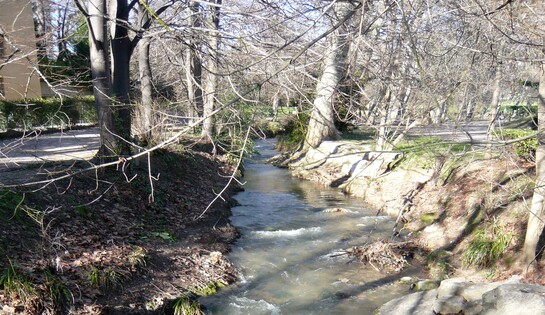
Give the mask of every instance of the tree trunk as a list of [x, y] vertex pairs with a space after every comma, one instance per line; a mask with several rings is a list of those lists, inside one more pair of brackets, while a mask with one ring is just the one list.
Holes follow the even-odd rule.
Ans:
[[130, 65], [130, 59], [132, 54], [133, 46], [128, 34], [128, 29], [119, 23], [119, 21], [128, 21], [129, 11], [127, 0], [118, 0], [117, 3], [116, 19], [118, 22], [115, 26], [114, 36], [111, 41], [112, 45], [112, 61], [113, 65], [112, 74], [112, 93], [115, 104], [113, 113], [114, 125], [114, 132], [118, 135], [117, 153], [126, 155], [130, 154], [131, 130], [131, 118], [132, 112], [129, 101], [130, 79], [129, 75]]
[[222, 3], [222, 0], [215, 0], [211, 2], [215, 5], [209, 5], [210, 15], [207, 22], [207, 28], [210, 29], [208, 43], [207, 65], [208, 71], [206, 79], [203, 116], [204, 118], [201, 136], [204, 140], [208, 140], [212, 139], [214, 128], [214, 118], [212, 114], [215, 108], [217, 83], [218, 64], [220, 36], [219, 32], [220, 14], [220, 7]]
[[[323, 71], [316, 88], [316, 97], [313, 103], [313, 108], [303, 148], [303, 151], [307, 151], [311, 147], [317, 147], [322, 142], [326, 140], [338, 139], [339, 135], [334, 124], [334, 106], [333, 102], [335, 91], [342, 78], [349, 47], [347, 27], [343, 25], [335, 32], [333, 37], [326, 52]], [[338, 2], [334, 5], [333, 12], [334, 18], [333, 24], [336, 24], [354, 13], [355, 8], [352, 4], [344, 2]]]
[[[199, 52], [199, 48], [201, 45], [200, 40], [196, 35], [192, 36], [186, 49], [185, 63], [186, 71], [187, 93], [188, 99], [189, 101], [188, 116], [190, 116], [190, 123], [192, 123], [195, 117], [200, 117], [203, 113], [203, 108], [202, 75], [202, 63]], [[189, 8], [189, 12], [190, 16], [189, 21], [189, 26], [193, 28], [197, 28], [201, 27], [201, 24], [199, 16], [200, 12], [200, 8], [199, 3], [195, 1], [191, 1]]]
[[48, 33], [47, 24], [47, 16], [45, 8], [44, 0], [32, 0], [33, 18], [34, 16], [35, 33], [37, 41], [36, 42], [38, 59], [47, 58], [48, 53], [47, 50], [47, 31]]
[[545, 225], [545, 213], [544, 209], [545, 203], [545, 63], [542, 63], [540, 76], [538, 102], [538, 128], [536, 156], [536, 176], [534, 192], [528, 222], [523, 251], [523, 255], [522, 259], [525, 264], [530, 264], [541, 249], [537, 247]]
[[494, 85], [492, 98], [490, 104], [491, 115], [488, 126], [487, 133], [487, 140], [490, 140], [493, 136], [496, 129], [496, 122], [500, 112], [500, 105], [499, 98], [500, 100], [501, 78], [501, 67], [499, 63], [496, 67], [494, 74]]
[[152, 93], [152, 75], [149, 56], [150, 52], [150, 37], [144, 37], [139, 41], [138, 55], [139, 75], [141, 95], [141, 111], [140, 124], [142, 133], [139, 137], [141, 142], [145, 144], [149, 144], [152, 138], [152, 129], [153, 125], [152, 108], [153, 104]]
[[90, 0], [87, 10], [89, 15], [88, 21], [91, 69], [93, 84], [93, 91], [100, 130], [100, 148], [97, 156], [101, 157], [115, 155], [116, 139], [111, 132], [113, 129], [113, 122], [112, 118], [110, 92], [111, 82], [109, 56], [109, 48], [107, 35], [106, 4], [106, 0]]

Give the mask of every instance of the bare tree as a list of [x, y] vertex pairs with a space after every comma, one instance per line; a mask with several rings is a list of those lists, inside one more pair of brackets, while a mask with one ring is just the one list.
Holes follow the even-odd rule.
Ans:
[[209, 15], [206, 24], [209, 36], [207, 45], [208, 51], [206, 58], [207, 75], [205, 84], [204, 107], [203, 115], [204, 119], [201, 136], [205, 141], [213, 138], [214, 120], [213, 112], [215, 108], [217, 94], [218, 74], [220, 35], [219, 31], [220, 17], [220, 11], [222, 3], [222, 0], [212, 0], [208, 4]]
[[100, 143], [99, 156], [110, 156], [116, 154], [117, 140], [115, 136], [111, 131], [114, 130], [112, 117], [110, 92], [111, 88], [111, 75], [109, 59], [109, 45], [107, 27], [107, 5], [106, 0], [92, 0], [88, 2], [86, 9], [78, 0], [76, 3], [81, 11], [85, 14], [89, 31], [90, 56], [93, 85], [93, 92], [95, 99], [95, 106], [97, 111], [98, 123], [100, 127]]
[[303, 149], [305, 151], [312, 147], [316, 147], [325, 140], [329, 140], [338, 139], [339, 136], [334, 124], [335, 115], [333, 105], [335, 93], [342, 78], [344, 73], [346, 60], [349, 48], [349, 32], [348, 21], [354, 14], [357, 8], [356, 6], [348, 2], [335, 2], [333, 6], [331, 13], [333, 25], [337, 28], [333, 35], [326, 51], [323, 69], [321, 76], [316, 87], [316, 97], [313, 104], [314, 105], [307, 132]]

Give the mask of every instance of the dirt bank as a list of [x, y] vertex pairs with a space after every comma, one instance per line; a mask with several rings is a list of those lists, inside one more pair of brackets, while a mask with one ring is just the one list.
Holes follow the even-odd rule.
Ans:
[[[147, 158], [120, 169], [86, 173], [42, 186], [10, 191], [3, 189], [0, 200], [0, 258], [0, 313], [31, 314], [41, 313], [100, 314], [160, 314], [189, 297], [210, 294], [217, 288], [234, 281], [236, 272], [224, 256], [238, 232], [229, 224], [230, 208], [236, 202], [229, 197], [241, 188], [232, 187], [207, 211], [203, 213], [216, 194], [222, 190], [233, 170], [222, 157], [213, 157], [206, 153], [175, 147], [152, 154], [149, 172]], [[68, 165], [50, 164], [37, 169], [43, 179], [90, 166], [82, 164]]]
[[[319, 148], [311, 150], [303, 160], [291, 165], [293, 173], [299, 177], [320, 182], [326, 185], [338, 187], [348, 193], [364, 198], [370, 206], [399, 220], [397, 230], [410, 235], [410, 239], [417, 242], [431, 254], [426, 259], [431, 277], [438, 278], [459, 274], [496, 279], [506, 278], [513, 274], [522, 273], [523, 266], [517, 266], [516, 262], [524, 238], [529, 206], [533, 192], [534, 171], [533, 163], [518, 159], [509, 153], [495, 154], [495, 158], [485, 158], [485, 154], [473, 153], [419, 157], [408, 157], [399, 152], [373, 152], [371, 146], [346, 141], [342, 142], [325, 142]], [[544, 284], [539, 267], [536, 273], [526, 275], [527, 282]]]

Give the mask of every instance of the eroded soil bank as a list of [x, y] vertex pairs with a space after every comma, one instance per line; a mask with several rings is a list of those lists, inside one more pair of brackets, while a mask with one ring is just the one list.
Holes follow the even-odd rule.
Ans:
[[[397, 231], [406, 231], [412, 240], [432, 254], [425, 257], [430, 278], [437, 279], [461, 275], [480, 281], [486, 281], [506, 279], [515, 274], [523, 274], [524, 268], [516, 263], [523, 240], [533, 188], [534, 174], [533, 163], [521, 161], [508, 154], [497, 154], [492, 158], [486, 158], [478, 152], [432, 158], [412, 157], [405, 156], [400, 152], [375, 152], [369, 145], [348, 141], [340, 142], [324, 142], [318, 149], [311, 149], [303, 159], [289, 165], [295, 176], [320, 182], [325, 185], [338, 187], [347, 193], [362, 197], [381, 214], [385, 213], [398, 219]], [[536, 272], [525, 274], [523, 281], [532, 283], [545, 284], [539, 265]]]
[[[160, 314], [173, 309], [173, 303], [183, 301], [179, 297], [211, 294], [216, 288], [234, 281], [236, 271], [224, 257], [238, 233], [229, 225], [230, 208], [236, 202], [230, 197], [239, 187], [231, 187], [203, 214], [208, 205], [224, 187], [234, 169], [221, 157], [214, 157], [206, 153], [174, 147], [151, 154], [150, 171], [147, 159], [115, 169], [83, 173], [68, 179], [16, 190], [3, 189], [0, 204], [0, 271], [0, 314], [63, 314]], [[50, 178], [90, 166], [86, 163], [71, 165], [45, 165], [35, 170], [41, 174], [36, 179]]]

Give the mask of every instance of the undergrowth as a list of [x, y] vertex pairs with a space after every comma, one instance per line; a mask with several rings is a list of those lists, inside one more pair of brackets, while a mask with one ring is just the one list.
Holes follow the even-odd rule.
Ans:
[[36, 295], [36, 291], [33, 284], [31, 280], [10, 263], [10, 266], [4, 270], [0, 277], [0, 287], [4, 292], [5, 295], [10, 299], [17, 298], [25, 302], [30, 298]]
[[201, 309], [199, 303], [195, 301], [191, 301], [187, 296], [181, 296], [174, 301], [173, 307], [174, 315], [204, 315], [204, 313]]
[[88, 282], [94, 287], [100, 289], [107, 290], [116, 289], [120, 287], [123, 282], [129, 278], [129, 275], [127, 271], [119, 270], [112, 267], [107, 267], [102, 269], [95, 266], [93, 266], [86, 276]]
[[475, 233], [469, 244], [462, 254], [462, 261], [465, 266], [473, 266], [479, 268], [488, 268], [492, 267], [500, 260], [510, 244], [513, 237], [511, 234], [505, 232], [503, 228], [495, 223], [485, 229], [478, 229]]

